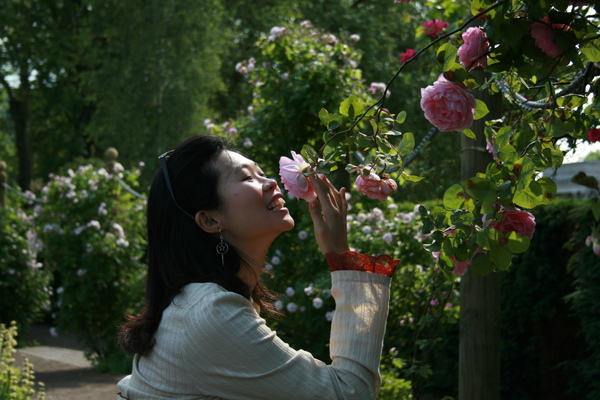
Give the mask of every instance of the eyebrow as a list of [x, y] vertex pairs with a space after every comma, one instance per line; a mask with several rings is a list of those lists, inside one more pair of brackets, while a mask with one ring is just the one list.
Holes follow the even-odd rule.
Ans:
[[[238, 174], [241, 170], [246, 169], [251, 170], [252, 168], [252, 164], [244, 163], [232, 169], [231, 173], [228, 175], [234, 175]], [[257, 168], [262, 170], [259, 165], [258, 163], [254, 162], [254, 166]]]

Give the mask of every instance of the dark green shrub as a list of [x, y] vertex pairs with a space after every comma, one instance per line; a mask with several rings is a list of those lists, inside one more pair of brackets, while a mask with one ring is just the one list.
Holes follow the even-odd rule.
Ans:
[[[595, 380], [583, 371], [594, 373], [593, 369], [582, 368], [592, 360], [583, 361], [595, 348], [597, 353], [600, 345], [590, 340], [597, 333], [591, 329], [600, 322], [600, 309], [593, 303], [598, 297], [589, 297], [600, 290], [600, 258], [593, 255], [590, 248], [585, 248], [585, 238], [590, 232], [589, 222], [594, 220], [586, 203], [579, 201], [555, 201], [551, 205], [535, 208], [533, 212], [536, 218], [536, 231], [528, 251], [515, 257], [513, 265], [502, 277], [502, 319], [501, 323], [502, 353], [502, 397], [517, 400], [598, 398], [598, 396], [586, 397], [597, 380], [600, 364], [596, 361]], [[587, 311], [588, 323], [584, 320]], [[574, 301], [567, 302], [567, 297]]]
[[38, 252], [41, 246], [36, 233], [32, 228], [31, 218], [20, 208], [0, 208], [0, 323], [8, 324], [14, 320], [22, 333], [26, 330], [28, 325], [39, 320], [50, 306], [50, 280], [51, 276], [38, 260]]

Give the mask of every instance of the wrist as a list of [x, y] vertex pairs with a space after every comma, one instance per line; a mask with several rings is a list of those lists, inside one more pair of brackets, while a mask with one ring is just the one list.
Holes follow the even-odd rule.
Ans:
[[376, 257], [374, 256], [358, 253], [354, 251], [347, 251], [340, 253], [330, 252], [325, 254], [331, 271], [348, 270], [356, 270], [385, 275], [391, 277], [394, 273], [399, 263], [399, 260], [394, 260], [391, 256], [384, 254]]

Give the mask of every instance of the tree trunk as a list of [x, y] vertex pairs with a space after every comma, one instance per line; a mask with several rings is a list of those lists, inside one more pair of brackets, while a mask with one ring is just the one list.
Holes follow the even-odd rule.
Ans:
[[[469, 270], [460, 280], [460, 324], [459, 347], [459, 400], [500, 400], [500, 275], [496, 272], [483, 277]], [[473, 177], [479, 172], [484, 172], [492, 157], [486, 150], [486, 144], [484, 132], [485, 123], [483, 119], [474, 122], [471, 129], [476, 135], [475, 141], [463, 135], [461, 141], [461, 176], [463, 180]], [[495, 118], [501, 109], [501, 98], [497, 96], [490, 96], [486, 90], [474, 92], [475, 97], [485, 102], [491, 111], [484, 120]], [[483, 72], [477, 71], [475, 73], [482, 82]]]

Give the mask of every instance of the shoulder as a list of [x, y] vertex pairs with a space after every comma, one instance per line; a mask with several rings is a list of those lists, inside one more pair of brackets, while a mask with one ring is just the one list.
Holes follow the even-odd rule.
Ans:
[[259, 317], [254, 308], [250, 300], [236, 293], [227, 290], [215, 283], [193, 283], [187, 285], [179, 296], [174, 299], [174, 306], [185, 308], [184, 317], [185, 326], [192, 329], [197, 332], [199, 328], [204, 328], [208, 331], [213, 332], [218, 331], [218, 327], [236, 323], [237, 319], [244, 317], [253, 319]]

